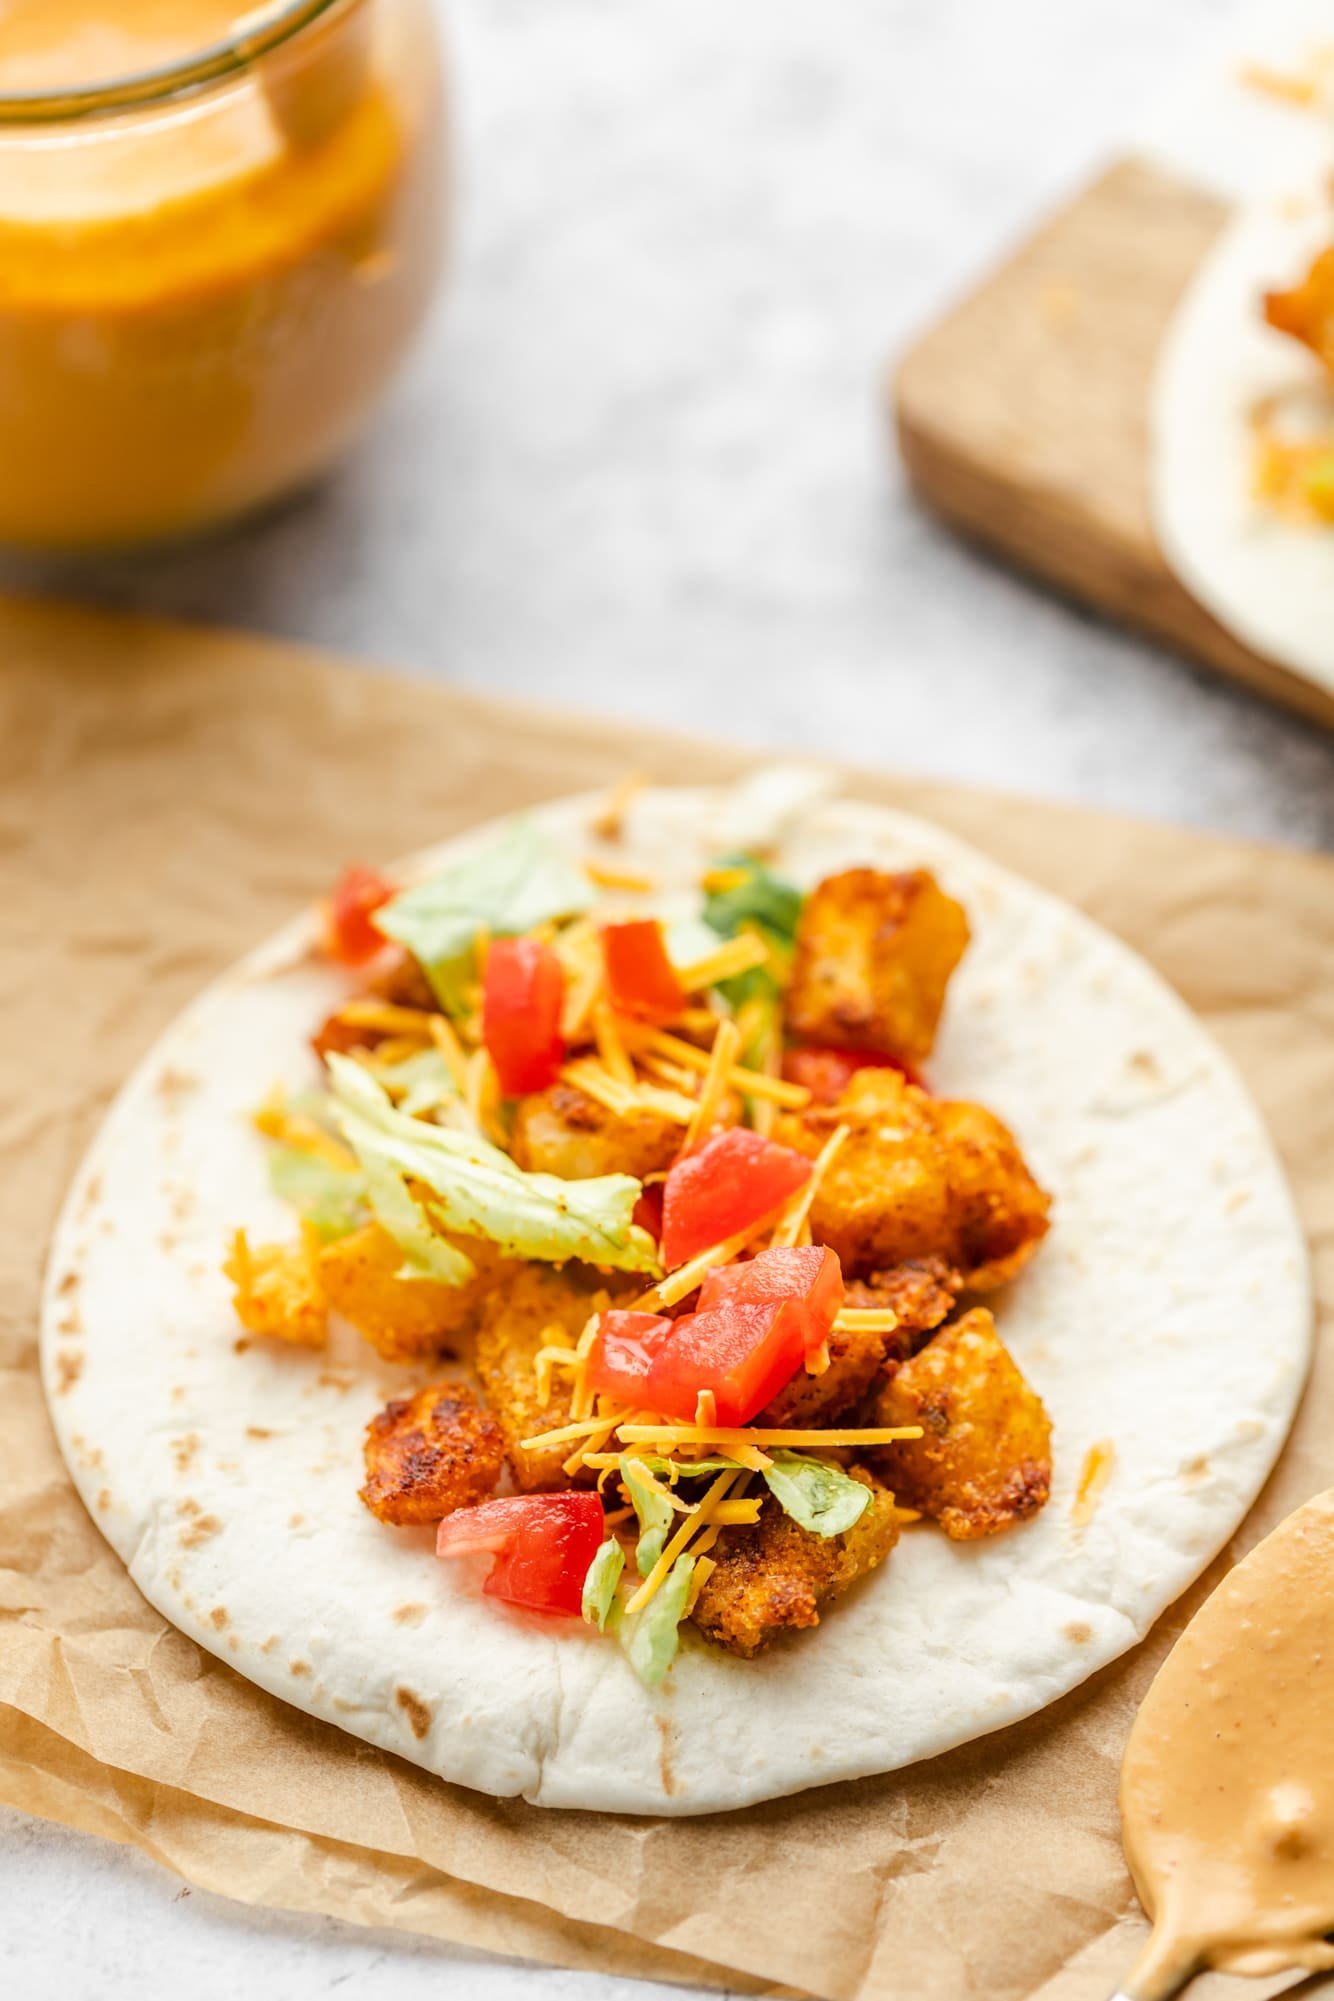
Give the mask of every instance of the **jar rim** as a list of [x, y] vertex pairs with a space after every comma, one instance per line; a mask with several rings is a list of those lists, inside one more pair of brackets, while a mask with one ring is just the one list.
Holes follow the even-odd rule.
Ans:
[[149, 108], [206, 90], [246, 72], [252, 65], [323, 17], [356, 6], [360, 0], [289, 0], [289, 4], [246, 26], [244, 20], [235, 33], [180, 60], [104, 82], [59, 90], [0, 94], [0, 125], [41, 125], [105, 116], [128, 110]]

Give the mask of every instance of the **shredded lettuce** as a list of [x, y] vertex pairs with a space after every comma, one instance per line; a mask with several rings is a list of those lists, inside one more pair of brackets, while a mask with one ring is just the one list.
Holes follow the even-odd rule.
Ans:
[[732, 854], [720, 858], [710, 867], [747, 870], [747, 880], [736, 887], [707, 894], [703, 906], [703, 920], [714, 932], [728, 939], [746, 928], [758, 928], [767, 939], [791, 949], [803, 900], [801, 892], [771, 871], [759, 858], [750, 854]]
[[387, 936], [404, 945], [423, 967], [442, 1006], [453, 1015], [465, 1012], [464, 989], [474, 973], [476, 936], [483, 927], [492, 935], [518, 935], [548, 921], [577, 915], [590, 908], [596, 896], [587, 878], [532, 821], [519, 818], [491, 846], [452, 864], [393, 898], [375, 913], [372, 922]]
[[269, 1147], [267, 1163], [270, 1186], [276, 1196], [306, 1219], [324, 1241], [332, 1241], [356, 1230], [365, 1221], [367, 1193], [365, 1177], [359, 1171], [338, 1168], [329, 1161], [306, 1150], [276, 1142]]
[[609, 1615], [615, 1602], [617, 1588], [624, 1566], [624, 1553], [615, 1536], [611, 1535], [601, 1544], [585, 1578], [582, 1597], [582, 1616], [586, 1622], [597, 1625], [599, 1631], [605, 1631]]
[[683, 1555], [677, 1558], [664, 1582], [647, 1606], [639, 1613], [622, 1621], [620, 1631], [621, 1643], [636, 1674], [645, 1685], [653, 1687], [662, 1681], [676, 1656], [679, 1645], [679, 1628], [689, 1596], [695, 1567], [695, 1557]]
[[857, 1522], [871, 1501], [871, 1489], [852, 1479], [834, 1464], [792, 1453], [778, 1451], [762, 1477], [784, 1511], [803, 1529], [826, 1538], [845, 1532]]
[[647, 1469], [643, 1462], [631, 1456], [623, 1456], [619, 1463], [620, 1475], [635, 1511], [641, 1531], [636, 1550], [636, 1566], [641, 1577], [647, 1577], [661, 1556], [675, 1512], [669, 1500], [645, 1479]]
[[367, 1175], [371, 1204], [379, 1220], [398, 1240], [410, 1265], [457, 1283], [472, 1274], [471, 1260], [443, 1240], [441, 1230], [490, 1239], [510, 1256], [559, 1263], [574, 1257], [600, 1267], [659, 1275], [654, 1239], [631, 1220], [642, 1186], [631, 1175], [609, 1175], [576, 1182], [521, 1170], [506, 1154], [479, 1137], [422, 1121], [396, 1109], [378, 1083], [360, 1065], [332, 1052], [327, 1059], [338, 1126]]
[[664, 1457], [639, 1455], [639, 1463], [656, 1476], [669, 1475], [674, 1465], [679, 1476], [685, 1478], [702, 1477], [725, 1470], [738, 1471], [742, 1470], [741, 1462], [725, 1456], [713, 1456], [687, 1461], [670, 1460]]

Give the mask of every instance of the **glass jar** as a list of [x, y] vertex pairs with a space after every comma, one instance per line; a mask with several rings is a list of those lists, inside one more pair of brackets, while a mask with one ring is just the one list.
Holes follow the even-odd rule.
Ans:
[[422, 320], [441, 264], [445, 203], [444, 114], [430, 0], [300, 0], [240, 16], [233, 0], [119, 0], [115, 10], [84, 0], [9, 0], [0, 44], [0, 540], [29, 547], [97, 547], [188, 535], [269, 502], [321, 472], [360, 427]]

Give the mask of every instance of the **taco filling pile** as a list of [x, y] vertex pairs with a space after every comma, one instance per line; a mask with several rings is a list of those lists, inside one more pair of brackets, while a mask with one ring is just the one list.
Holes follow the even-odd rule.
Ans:
[[[576, 867], [525, 821], [494, 843], [405, 888], [351, 868], [327, 905], [326, 951], [348, 971], [348, 998], [314, 1035], [323, 1087], [260, 1107], [273, 1187], [302, 1219], [291, 1243], [254, 1243], [238, 1231], [225, 1266], [247, 1332], [318, 1350], [338, 1315], [386, 1360], [434, 1377], [370, 1418], [361, 1500], [390, 1530], [436, 1526], [441, 1558], [473, 1558], [482, 1592], [533, 1613], [582, 1619], [617, 1637], [646, 1683], [667, 1673], [687, 1619], [714, 1645], [745, 1658], [819, 1619], [855, 1580], [886, 1560], [905, 1523], [927, 1516], [956, 1540], [993, 1535], [1041, 1509], [1050, 1491], [1049, 1419], [977, 1299], [1016, 1275], [1044, 1239], [1050, 1204], [1005, 1125], [982, 1105], [936, 1098], [925, 1075], [950, 978], [968, 943], [967, 915], [929, 873], [847, 869], [800, 893], [752, 853], [723, 856], [702, 875], [693, 911], [656, 909], [654, 883], [607, 866]], [[615, 804], [598, 831], [615, 840]]]

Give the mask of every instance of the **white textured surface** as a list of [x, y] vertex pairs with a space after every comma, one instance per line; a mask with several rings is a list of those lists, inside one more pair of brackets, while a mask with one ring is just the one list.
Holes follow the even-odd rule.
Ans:
[[[1164, 74], [1225, 19], [1228, 0], [937, 0], [715, 1], [455, 0], [447, 8], [459, 107], [463, 187], [455, 280], [423, 349], [364, 450], [324, 492], [217, 547], [117, 569], [5, 573], [136, 605], [263, 626], [488, 687], [1030, 789], [1253, 833], [1334, 845], [1334, 750], [1310, 729], [1037, 593], [963, 548], [915, 509], [887, 452], [879, 387], [884, 361], [1102, 157]], [[305, 2001], [335, 1992], [628, 2001], [659, 1989], [485, 1964], [429, 1946], [192, 1898], [138, 1857], [16, 1816], [0, 1816], [0, 1991], [105, 1997], [185, 1990], [201, 2001], [248, 1991]]]

